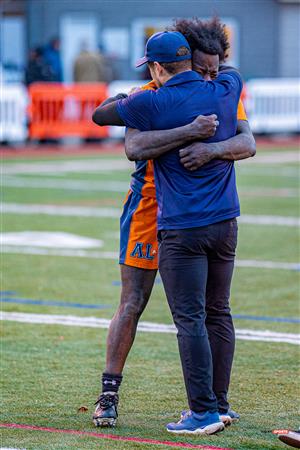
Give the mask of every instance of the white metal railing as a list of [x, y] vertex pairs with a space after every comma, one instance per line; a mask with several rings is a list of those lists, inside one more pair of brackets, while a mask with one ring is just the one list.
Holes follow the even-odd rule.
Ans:
[[[300, 132], [300, 79], [273, 79], [253, 79], [248, 82], [246, 86], [246, 107], [250, 125], [254, 133], [279, 133]], [[28, 135], [27, 124], [27, 116], [26, 109], [28, 102], [28, 98], [27, 89], [20, 83], [16, 83], [10, 84], [0, 83], [0, 141], [6, 140], [10, 142], [19, 141], [24, 141]], [[113, 96], [121, 92], [127, 93], [134, 87], [140, 86], [145, 83], [141, 80], [132, 80], [126, 81], [121, 80], [112, 82], [108, 87], [109, 96]], [[110, 127], [109, 136], [115, 138], [122, 138], [124, 135], [124, 127]]]
[[7, 141], [11, 142], [24, 141], [28, 135], [26, 107], [28, 102], [27, 97], [27, 90], [20, 82], [15, 84], [0, 84], [0, 141]]
[[[110, 83], [108, 88], [110, 97], [117, 95], [119, 93], [123, 93], [128, 94], [132, 88], [139, 87], [146, 83], [142, 80], [117, 80]], [[123, 138], [125, 134], [125, 127], [110, 127], [109, 129], [109, 133], [110, 137], [115, 138]]]
[[246, 86], [247, 99], [246, 100], [246, 107], [250, 125], [253, 132], [262, 133], [300, 132], [300, 79], [296, 78], [276, 78], [271, 79], [253, 79], [248, 82]]

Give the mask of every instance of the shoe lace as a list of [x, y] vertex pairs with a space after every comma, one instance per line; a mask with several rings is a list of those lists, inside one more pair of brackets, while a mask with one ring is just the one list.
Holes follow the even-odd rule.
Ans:
[[179, 423], [177, 424], [184, 422], [182, 421], [186, 419], [191, 415], [191, 411], [189, 410], [185, 412], [185, 413], [177, 423]]
[[118, 404], [119, 398], [118, 394], [112, 394], [105, 393], [101, 394], [95, 403], [95, 405], [99, 405], [102, 409], [107, 409], [111, 407], [112, 406], [117, 406]]

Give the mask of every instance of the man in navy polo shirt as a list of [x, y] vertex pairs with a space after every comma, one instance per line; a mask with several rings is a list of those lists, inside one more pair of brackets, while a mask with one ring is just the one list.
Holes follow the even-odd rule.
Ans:
[[[169, 304], [178, 333], [178, 343], [190, 409], [179, 422], [166, 425], [169, 432], [209, 434], [222, 430], [224, 426], [218, 415], [216, 398], [212, 388], [212, 357], [205, 324], [205, 304], [206, 288], [214, 281], [222, 293], [217, 299], [209, 298], [212, 307], [224, 311], [224, 317], [230, 315], [228, 300], [234, 261], [237, 233], [236, 218], [239, 214], [239, 204], [236, 188], [233, 162], [214, 160], [194, 172], [186, 170], [180, 162], [178, 149], [164, 154], [155, 160], [155, 178], [159, 208], [158, 225], [160, 246], [159, 253], [159, 267]], [[185, 38], [179, 32], [163, 32], [152, 36], [147, 44], [147, 53], [138, 65], [148, 63], [152, 77], [160, 88], [156, 91], [142, 91], [106, 106], [105, 110], [113, 119], [110, 124], [121, 124], [144, 131], [169, 129], [183, 126], [191, 122], [199, 115], [216, 114], [220, 124], [214, 136], [206, 142], [216, 142], [228, 139], [236, 134], [237, 120], [237, 106], [242, 87], [240, 76], [233, 70], [222, 74], [213, 82], [206, 82], [198, 73], [191, 71], [191, 51]], [[224, 319], [224, 332], [228, 332], [228, 324]]]

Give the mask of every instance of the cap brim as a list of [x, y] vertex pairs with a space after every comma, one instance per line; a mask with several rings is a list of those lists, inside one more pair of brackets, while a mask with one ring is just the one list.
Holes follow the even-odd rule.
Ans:
[[145, 56], [141, 58], [136, 62], [136, 68], [141, 66], [147, 63], [148, 63], [148, 58]]

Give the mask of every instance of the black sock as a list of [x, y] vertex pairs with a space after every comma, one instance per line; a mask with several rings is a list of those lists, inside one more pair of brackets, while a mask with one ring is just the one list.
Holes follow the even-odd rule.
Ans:
[[107, 373], [103, 373], [102, 376], [102, 392], [108, 392], [108, 391], [117, 393], [121, 384], [123, 376], [121, 375], [116, 375]]

